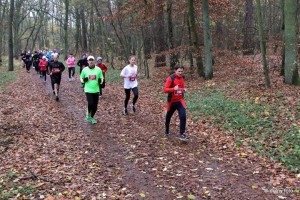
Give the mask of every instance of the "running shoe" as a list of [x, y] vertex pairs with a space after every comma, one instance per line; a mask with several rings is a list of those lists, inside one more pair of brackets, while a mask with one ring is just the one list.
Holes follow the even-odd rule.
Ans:
[[183, 141], [188, 141], [189, 139], [183, 132], [181, 135], [180, 133], [179, 139]]
[[128, 111], [127, 108], [124, 108], [123, 113], [123, 115], [128, 115]]
[[59, 97], [57, 95], [56, 97], [56, 101], [59, 101]]
[[88, 122], [91, 122], [91, 117], [87, 109], [86, 113], [86, 117], [85, 117]]
[[132, 112], [136, 112], [136, 110], [135, 106], [131, 103], [130, 105], [131, 109]]
[[85, 118], [86, 120], [87, 121], [91, 123], [93, 123], [91, 121], [91, 117], [87, 115]]
[[96, 124], [97, 122], [95, 118], [91, 117], [90, 120], [90, 121], [92, 124]]

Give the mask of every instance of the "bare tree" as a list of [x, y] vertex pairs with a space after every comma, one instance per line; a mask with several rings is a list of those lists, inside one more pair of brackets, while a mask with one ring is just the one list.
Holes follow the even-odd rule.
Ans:
[[64, 29], [64, 54], [65, 60], [67, 59], [69, 51], [68, 35], [68, 31], [69, 23], [68, 25], [69, 15], [69, 0], [64, 0], [65, 7], [65, 11], [64, 26], [63, 25]]
[[265, 80], [265, 82], [266, 86], [270, 88], [271, 86], [269, 74], [269, 69], [267, 64], [266, 55], [266, 43], [264, 38], [265, 38], [263, 30], [263, 26], [261, 10], [261, 4], [260, 0], [256, 0], [257, 8], [257, 14], [259, 30], [259, 36], [261, 52], [262, 53], [263, 65]]
[[245, 3], [245, 16], [243, 32], [244, 36], [243, 45], [244, 54], [253, 54], [254, 52], [254, 44], [255, 46], [254, 39], [254, 34], [255, 32], [253, 20], [254, 16], [254, 11], [253, 0], [246, 0]]
[[210, 30], [209, 11], [209, 1], [207, 0], [203, 0], [202, 4], [203, 16], [203, 20], [204, 38], [205, 56], [205, 79], [207, 79], [208, 80], [213, 78], [213, 74], [212, 57], [211, 47], [212, 45], [212, 40]]
[[165, 26], [163, 1], [161, 0], [155, 0], [156, 6], [156, 13], [155, 17], [156, 27], [156, 33], [154, 39], [155, 37], [155, 44], [156, 54], [157, 54], [155, 58], [155, 67], [167, 66], [166, 65], [166, 57], [163, 53], [166, 49], [165, 30]]
[[192, 35], [193, 35], [193, 45], [195, 49], [197, 69], [198, 75], [200, 77], [205, 77], [205, 74], [202, 60], [201, 53], [199, 37], [197, 33], [195, 17], [194, 4], [194, 0], [188, 0], [189, 14], [189, 23]]
[[14, 0], [10, 0], [9, 18], [8, 23], [8, 37], [9, 53], [9, 60], [8, 71], [12, 71], [14, 70], [13, 53], [13, 26], [14, 10]]
[[285, 51], [284, 72], [284, 82], [288, 84], [299, 85], [300, 85], [298, 70], [298, 61], [297, 40], [297, 6], [298, 8], [297, 0], [285, 0], [284, 3], [284, 24], [285, 28], [284, 31]]

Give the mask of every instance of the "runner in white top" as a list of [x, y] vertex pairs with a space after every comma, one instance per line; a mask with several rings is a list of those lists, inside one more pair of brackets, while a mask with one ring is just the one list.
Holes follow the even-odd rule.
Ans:
[[124, 109], [123, 113], [124, 115], [128, 115], [128, 111], [127, 108], [130, 97], [130, 92], [132, 89], [134, 96], [132, 102], [130, 105], [133, 112], [137, 111], [136, 110], [135, 105], [138, 99], [138, 83], [137, 79], [139, 76], [138, 71], [137, 73], [138, 68], [136, 64], [135, 66], [136, 61], [136, 57], [134, 56], [130, 56], [129, 59], [129, 65], [125, 66], [121, 72], [120, 76], [123, 78], [124, 78], [124, 88], [125, 94]]

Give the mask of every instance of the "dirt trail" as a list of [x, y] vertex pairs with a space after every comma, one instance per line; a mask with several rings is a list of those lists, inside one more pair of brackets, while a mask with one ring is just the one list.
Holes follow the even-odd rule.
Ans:
[[[198, 199], [278, 199], [278, 194], [267, 192], [273, 187], [268, 184], [270, 175], [262, 162], [248, 158], [239, 158], [234, 156], [234, 152], [217, 149], [213, 146], [210, 137], [199, 132], [203, 129], [189, 121], [188, 128], [193, 141], [187, 145], [174, 140], [178, 122], [172, 124], [172, 136], [170, 140], [163, 137], [164, 104], [157, 97], [159, 92], [157, 88], [150, 89], [153, 85], [147, 80], [140, 80], [140, 96], [136, 113], [124, 117], [121, 113], [123, 101], [123, 93], [122, 84], [114, 83], [108, 83], [103, 96], [100, 100], [96, 118], [99, 122], [93, 126], [84, 120], [86, 99], [78, 80], [71, 82], [67, 81], [66, 72], [63, 76], [59, 102], [55, 101], [48, 81], [45, 85], [33, 71], [29, 74], [21, 73], [20, 79], [8, 87], [1, 94], [1, 125], [6, 127], [0, 130], [14, 133], [15, 141], [6, 152], [2, 154], [0, 170], [2, 177], [12, 169], [18, 172], [21, 183], [29, 183], [40, 186], [35, 197], [45, 197], [49, 195], [58, 198], [74, 199], [75, 195], [83, 199], [174, 199], [178, 198], [187, 199], [187, 195], [193, 195]], [[294, 198], [293, 193], [281, 195], [290, 198]], [[32, 178], [33, 173], [39, 180]]]

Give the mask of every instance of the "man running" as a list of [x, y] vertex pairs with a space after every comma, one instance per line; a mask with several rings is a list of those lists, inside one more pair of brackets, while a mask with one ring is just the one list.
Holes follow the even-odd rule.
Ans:
[[58, 97], [62, 73], [65, 69], [65, 67], [63, 63], [58, 61], [58, 57], [57, 55], [53, 55], [52, 58], [53, 58], [53, 62], [50, 62], [49, 67], [51, 81], [51, 85], [53, 90], [53, 95], [54, 93], [56, 97], [56, 101], [59, 101], [59, 95]]
[[87, 61], [88, 59], [88, 67], [85, 67], [82, 71], [80, 77], [81, 82], [84, 83], [84, 90], [86, 94], [87, 104], [88, 102], [88, 107], [86, 115], [86, 120], [91, 123], [93, 124], [97, 123], [96, 119], [94, 117], [95, 113], [96, 113], [99, 100], [99, 93], [100, 89], [99, 85], [103, 83], [103, 77], [102, 70], [95, 65], [95, 58], [92, 56], [88, 56]]
[[[82, 71], [86, 66], [90, 65], [88, 63], [86, 54], [83, 54], [81, 59], [78, 60], [77, 65], [78, 65], [80, 69], [79, 73], [80, 75]], [[82, 82], [81, 87], [84, 88], [84, 83], [83, 84]]]
[[164, 87], [164, 92], [169, 94], [168, 95], [167, 112], [165, 122], [165, 135], [169, 137], [169, 129], [171, 118], [175, 111], [177, 110], [179, 115], [180, 123], [180, 132], [179, 139], [184, 141], [188, 140], [188, 138], [185, 133], [186, 125], [186, 104], [184, 100], [184, 94], [186, 90], [184, 83], [184, 79], [183, 74], [184, 70], [184, 66], [178, 63], [175, 67], [175, 73], [174, 73], [167, 78]]

